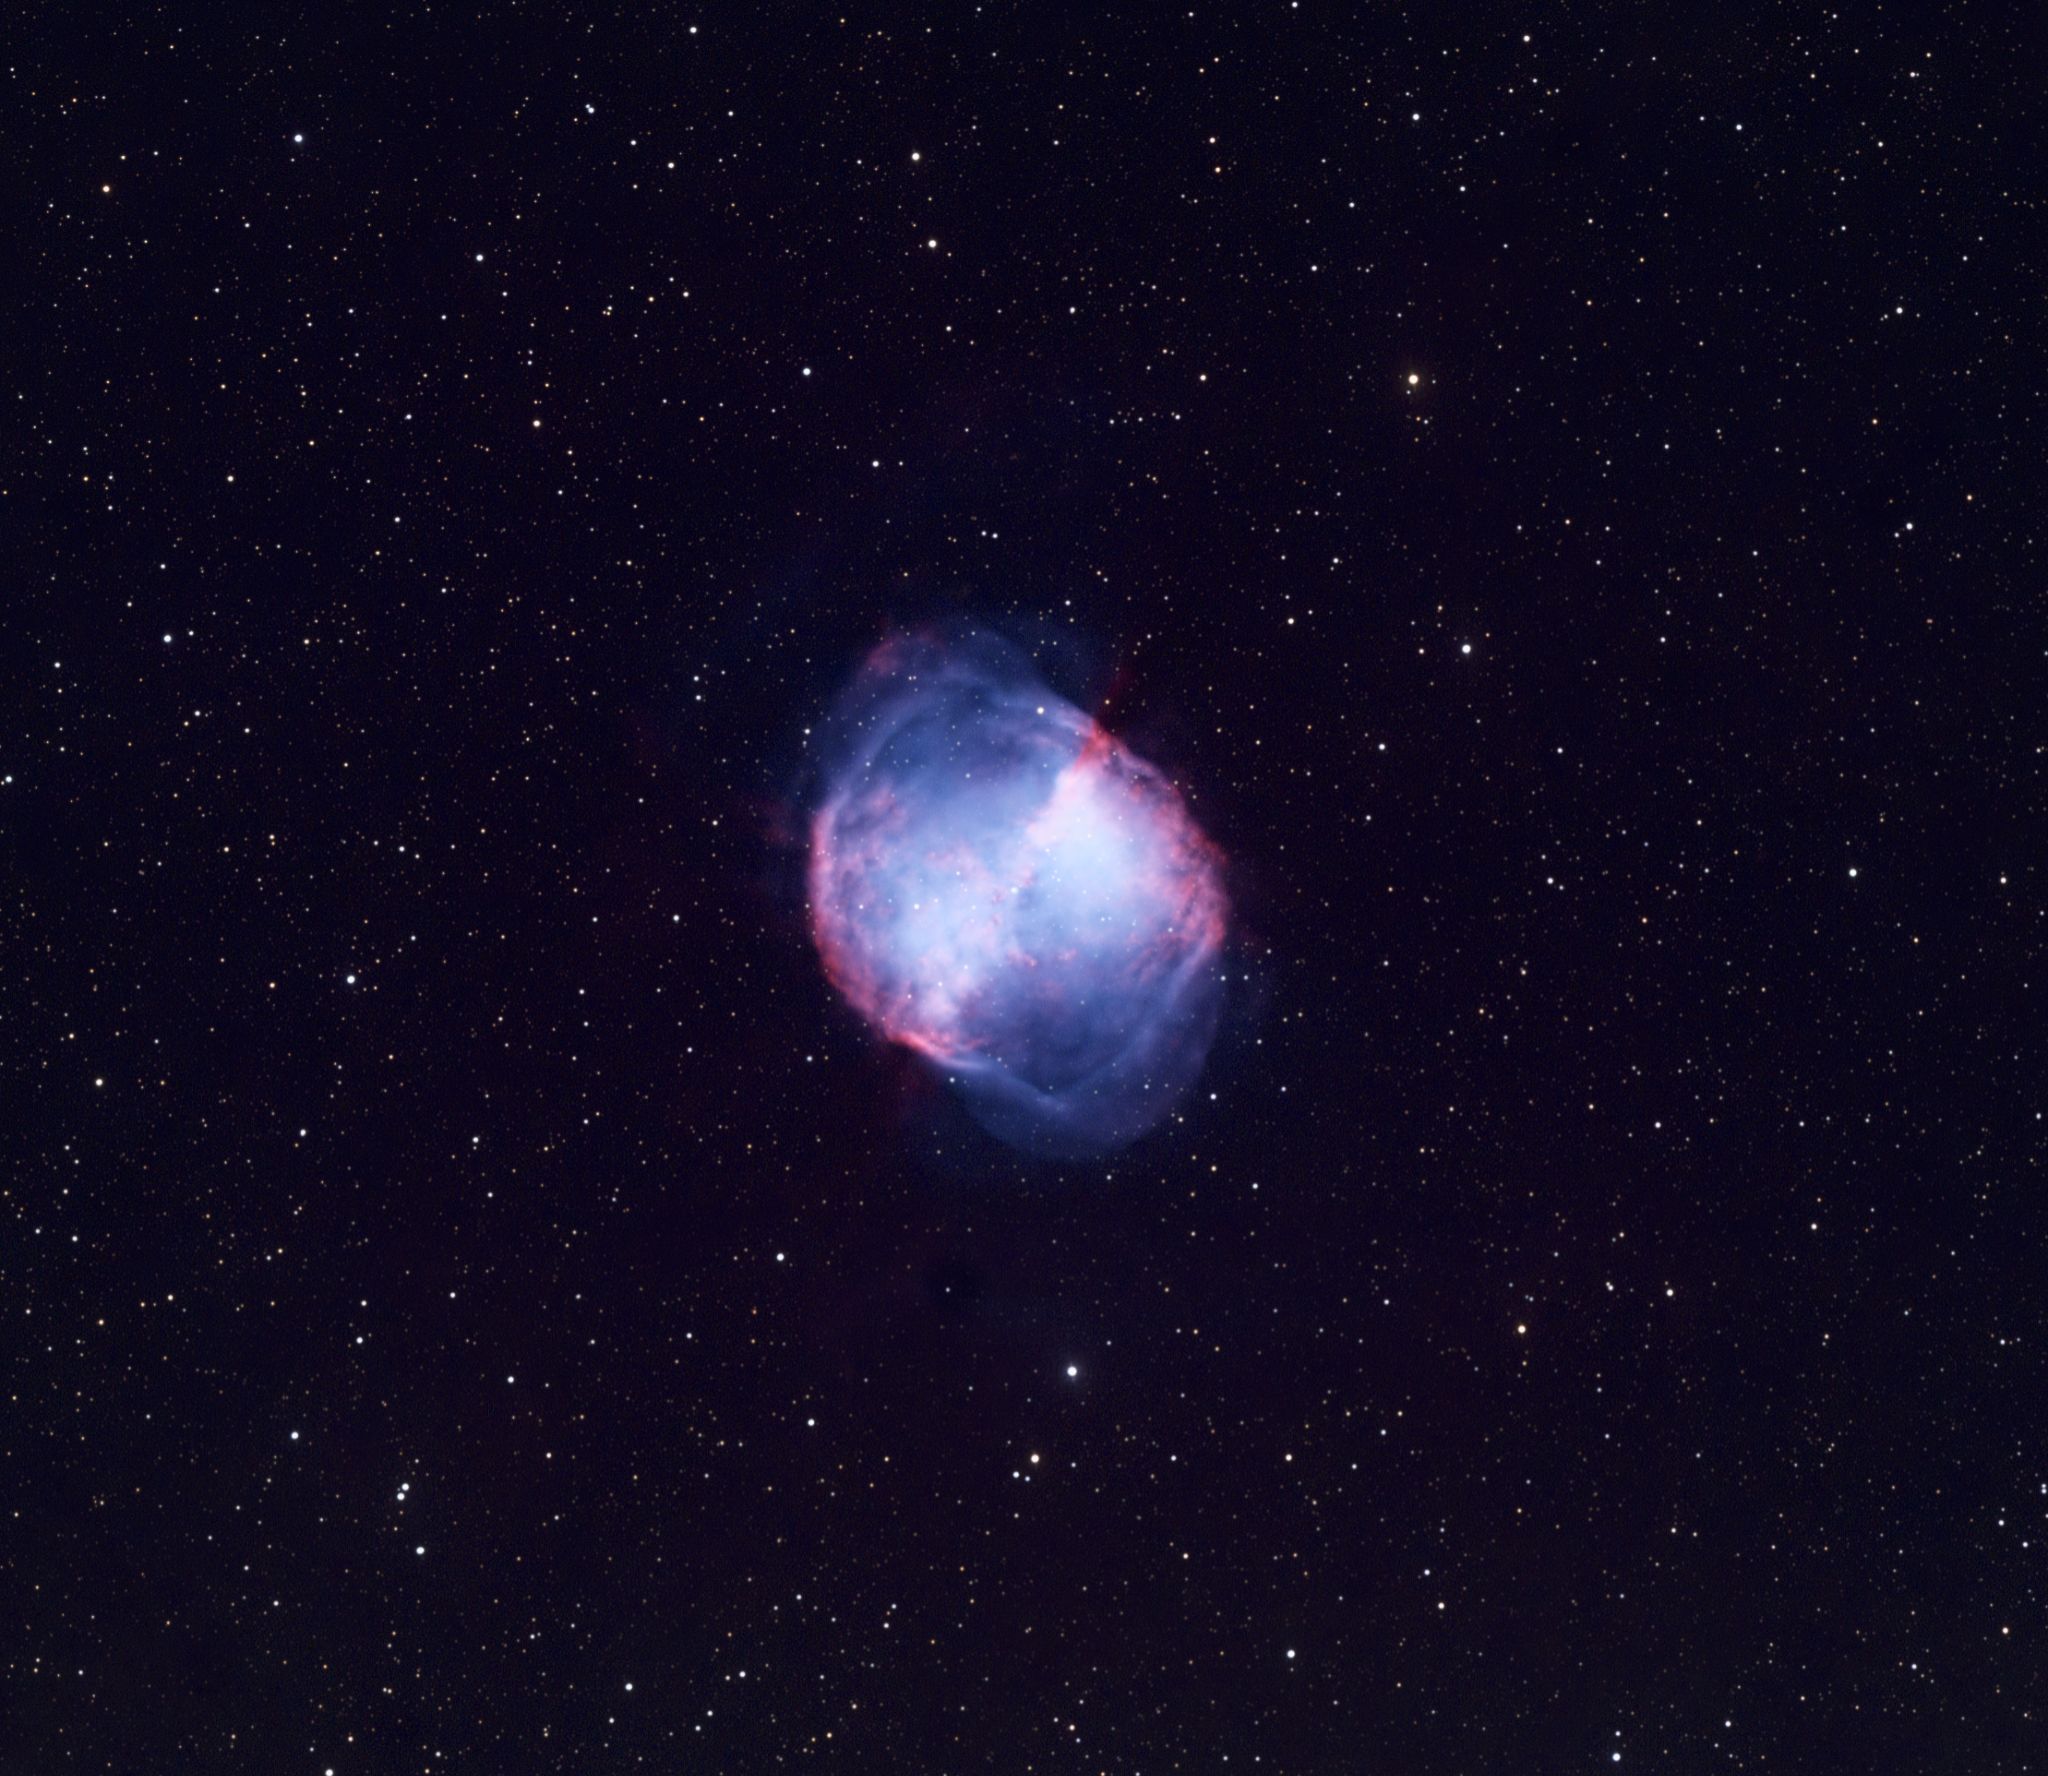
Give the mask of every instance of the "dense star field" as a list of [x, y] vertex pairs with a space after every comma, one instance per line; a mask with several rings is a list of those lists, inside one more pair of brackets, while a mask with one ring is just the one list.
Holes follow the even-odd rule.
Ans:
[[2048, 1373], [2044, 1273], [2041, 21], [2014, 7], [655, 7], [17, 8], [4, 67], [12, 223], [0, 365], [0, 1092], [0, 1773], [351, 1775], [836, 1770], [942, 1773], [2026, 1772], [2048, 1767]]

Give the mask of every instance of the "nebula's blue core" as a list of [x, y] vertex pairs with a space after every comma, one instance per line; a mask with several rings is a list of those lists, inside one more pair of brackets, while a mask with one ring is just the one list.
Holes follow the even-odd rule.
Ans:
[[828, 780], [810, 820], [809, 893], [813, 933], [831, 981], [871, 1026], [925, 1056], [958, 1085], [975, 1117], [1000, 1138], [1032, 1153], [1074, 1158], [1121, 1147], [1161, 1121], [1201, 1068], [1215, 1025], [1227, 912], [1219, 856], [1164, 777], [1043, 684], [1020, 654], [985, 637], [891, 641], [868, 658], [839, 707], [828, 743]]

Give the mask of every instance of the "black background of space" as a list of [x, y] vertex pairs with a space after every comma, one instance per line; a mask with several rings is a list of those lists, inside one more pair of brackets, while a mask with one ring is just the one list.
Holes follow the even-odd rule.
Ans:
[[[2042, 1440], [2041, 20], [2018, 6], [1338, 6], [19, 8], [7, 22], [1, 767], [0, 1770], [1144, 1772], [2040, 1769], [2048, 1455]], [[1007, 1154], [835, 1002], [806, 944], [796, 863], [806, 730], [878, 637], [934, 616], [1018, 633], [1183, 788], [1232, 863], [1234, 997], [1212, 1066], [1176, 1122], [1106, 1163], [1045, 1168]]]

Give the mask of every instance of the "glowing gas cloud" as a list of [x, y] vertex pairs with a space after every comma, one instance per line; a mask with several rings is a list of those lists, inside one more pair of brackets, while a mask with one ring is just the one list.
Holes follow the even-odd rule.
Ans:
[[900, 637], [870, 655], [841, 700], [826, 738], [825, 785], [811, 813], [808, 883], [812, 931], [830, 980], [871, 1026], [922, 1055], [954, 1083], [979, 1121], [1005, 1142], [1042, 1156], [1081, 1157], [1122, 1147], [1162, 1120], [1202, 1067], [1216, 1023], [1227, 912], [1220, 856], [1164, 776], [1047, 687], [1020, 652], [986, 635]]

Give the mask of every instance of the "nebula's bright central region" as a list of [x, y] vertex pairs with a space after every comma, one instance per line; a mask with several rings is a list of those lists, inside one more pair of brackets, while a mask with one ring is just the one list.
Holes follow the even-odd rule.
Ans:
[[920, 637], [890, 642], [867, 660], [840, 708], [826, 792], [813, 812], [808, 883], [814, 934], [832, 982], [875, 1028], [927, 1056], [960, 1084], [980, 1120], [1003, 1138], [1035, 1152], [1075, 1155], [1118, 1147], [1158, 1122], [1200, 1068], [1213, 1030], [1227, 915], [1219, 856], [1164, 777], [1042, 683], [1008, 647], [980, 637], [948, 641]]

